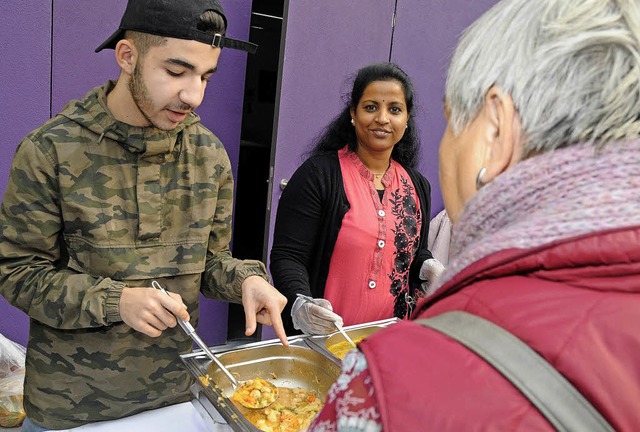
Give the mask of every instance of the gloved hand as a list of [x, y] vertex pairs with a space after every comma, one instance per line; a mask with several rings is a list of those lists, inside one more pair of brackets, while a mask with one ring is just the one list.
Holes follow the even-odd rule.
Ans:
[[441, 262], [434, 258], [424, 260], [419, 273], [419, 278], [424, 281], [421, 285], [423, 290], [427, 296], [433, 293], [440, 278], [445, 269], [445, 268]]
[[328, 334], [338, 330], [333, 322], [338, 322], [339, 325], [343, 326], [343, 319], [332, 311], [332, 305], [328, 300], [319, 298], [312, 299], [316, 302], [322, 305], [312, 303], [301, 298], [297, 298], [293, 304], [291, 314], [294, 327], [306, 334]]

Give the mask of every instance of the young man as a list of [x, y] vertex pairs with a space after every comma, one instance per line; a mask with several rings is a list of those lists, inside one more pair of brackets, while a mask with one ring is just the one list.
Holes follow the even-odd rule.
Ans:
[[[233, 259], [229, 250], [233, 184], [230, 161], [219, 139], [199, 123], [199, 117], [193, 113], [202, 101], [208, 78], [215, 72], [222, 46], [252, 51], [255, 45], [225, 37], [226, 20], [219, 0], [129, 0], [120, 28], [96, 50], [112, 48], [121, 71], [118, 80], [91, 90], [83, 100], [71, 102], [62, 112], [26, 137], [17, 149], [0, 213], [0, 293], [14, 305], [29, 314], [31, 321], [27, 356], [24, 401], [28, 428], [67, 429], [91, 422], [114, 419], [189, 399], [190, 376], [181, 368], [178, 356], [191, 350], [192, 342], [176, 323], [176, 317], [197, 324], [199, 294], [244, 304], [248, 334], [255, 332], [256, 322], [274, 326], [278, 338], [287, 344], [280, 314], [287, 300], [270, 285], [262, 262]], [[157, 280], [170, 294], [151, 288], [152, 280]]]

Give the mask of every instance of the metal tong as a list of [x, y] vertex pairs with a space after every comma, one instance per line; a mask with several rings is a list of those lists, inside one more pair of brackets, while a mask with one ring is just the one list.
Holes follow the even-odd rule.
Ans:
[[[356, 343], [352, 340], [337, 321], [333, 321], [334, 324], [338, 330], [349, 343], [355, 347], [356, 347]], [[323, 305], [316, 301], [317, 300], [311, 297], [298, 293], [297, 292], [297, 297], [302, 299], [303, 300], [311, 303], [316, 305], [320, 307], [324, 307]]]
[[[176, 318], [179, 325], [191, 338], [224, 373], [229, 379], [234, 387], [237, 388], [239, 384], [236, 378], [231, 373], [222, 363], [210, 350], [207, 346], [197, 334], [195, 330], [191, 324], [177, 317]], [[169, 296], [168, 292], [155, 280], [152, 283], [152, 287], [160, 290]]]

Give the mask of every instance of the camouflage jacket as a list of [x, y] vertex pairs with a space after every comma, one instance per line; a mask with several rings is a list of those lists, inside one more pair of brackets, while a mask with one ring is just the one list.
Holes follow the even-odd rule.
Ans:
[[128, 126], [114, 119], [106, 107], [106, 95], [114, 85], [111, 81], [105, 87], [93, 89], [83, 100], [70, 102], [61, 113], [22, 140], [16, 152], [0, 213], [0, 294], [30, 316], [30, 333], [26, 362], [25, 409], [34, 422], [53, 429], [64, 429], [87, 423], [126, 416], [141, 411], [187, 400], [191, 378], [180, 365], [179, 355], [191, 351], [191, 341], [177, 325], [154, 339], [135, 331], [121, 321], [118, 306], [123, 287], [149, 287], [152, 279], [157, 279], [167, 290], [179, 293], [190, 310], [192, 324], [197, 325], [199, 291], [212, 298], [237, 302], [241, 301], [241, 282], [253, 273], [268, 278], [262, 262], [232, 259], [230, 249], [233, 181], [229, 158], [220, 141], [199, 122], [199, 117], [193, 113], [173, 131]]

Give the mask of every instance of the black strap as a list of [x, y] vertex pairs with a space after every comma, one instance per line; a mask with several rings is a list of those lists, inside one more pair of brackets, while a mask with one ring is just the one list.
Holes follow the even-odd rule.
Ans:
[[253, 54], [257, 51], [258, 45], [250, 42], [240, 40], [227, 37], [220, 34], [215, 34], [212, 42], [211, 43], [212, 46], [222, 48], [228, 48], [240, 50], [248, 52], [249, 54]]
[[461, 311], [452, 311], [427, 319], [415, 321], [449, 336], [476, 353], [500, 372], [518, 388], [558, 431], [615, 431], [601, 415], [573, 386], [566, 378], [531, 348], [511, 333], [489, 321], [469, 313]]

